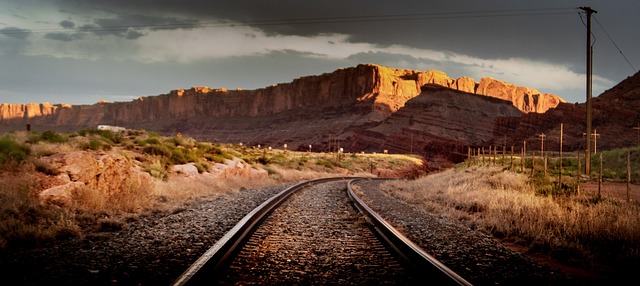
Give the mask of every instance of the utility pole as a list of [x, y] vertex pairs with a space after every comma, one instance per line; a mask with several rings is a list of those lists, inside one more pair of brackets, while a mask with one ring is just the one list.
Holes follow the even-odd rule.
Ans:
[[[587, 50], [586, 54], [587, 58], [587, 65], [586, 88], [586, 134], [587, 134], [591, 134], [592, 122], [591, 113], [592, 109], [591, 105], [592, 89], [592, 52], [591, 35], [592, 37], [591, 28], [591, 18], [592, 14], [598, 12], [588, 7], [579, 7], [580, 9], [585, 11], [587, 15]], [[585, 161], [585, 174], [590, 174], [590, 162], [591, 138], [587, 135], [586, 138]]]
[[540, 137], [541, 143], [541, 157], [544, 157], [544, 140], [546, 136], [543, 132], [542, 134], [539, 134], [538, 137]]
[[594, 129], [594, 133], [593, 131], [592, 135], [594, 138], [594, 154], [597, 154], [597, 137], [601, 135], [599, 134], [597, 134], [597, 130]]

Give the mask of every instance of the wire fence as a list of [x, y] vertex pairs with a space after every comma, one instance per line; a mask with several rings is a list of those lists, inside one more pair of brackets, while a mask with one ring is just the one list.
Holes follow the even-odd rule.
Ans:
[[640, 148], [630, 148], [611, 150], [591, 154], [590, 167], [590, 173], [586, 173], [587, 169], [584, 152], [568, 152], [533, 150], [527, 150], [523, 147], [518, 149], [513, 146], [489, 146], [487, 147], [468, 147], [466, 165], [471, 166], [487, 166], [500, 167], [512, 171], [526, 174], [532, 177], [541, 177], [549, 179], [557, 188], [572, 188], [577, 193], [593, 188], [597, 185], [597, 196], [601, 196], [604, 184], [610, 187], [615, 185], [616, 191], [626, 184], [626, 199], [631, 200], [636, 194], [640, 200]]

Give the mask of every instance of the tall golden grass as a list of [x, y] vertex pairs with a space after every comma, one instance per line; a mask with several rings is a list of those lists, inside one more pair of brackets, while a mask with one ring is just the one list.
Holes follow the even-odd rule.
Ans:
[[568, 196], [556, 197], [539, 195], [526, 175], [489, 167], [474, 167], [467, 169], [452, 169], [411, 181], [392, 181], [383, 183], [385, 191], [434, 213], [459, 221], [474, 229], [478, 229], [499, 238], [506, 239], [526, 247], [531, 251], [549, 254], [563, 261], [589, 267], [602, 263], [620, 265], [637, 265], [640, 260], [640, 205], [612, 199], [594, 200], [584, 197]]

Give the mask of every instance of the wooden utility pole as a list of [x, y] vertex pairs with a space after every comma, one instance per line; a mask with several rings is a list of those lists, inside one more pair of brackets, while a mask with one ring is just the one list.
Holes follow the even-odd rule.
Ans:
[[597, 137], [601, 135], [596, 132], [598, 131], [594, 129], [594, 133], [593, 131], [592, 135], [594, 138], [594, 154], [597, 154]]
[[544, 140], [546, 136], [543, 132], [542, 134], [539, 134], [538, 137], [540, 137], [541, 143], [541, 157], [544, 157]]
[[591, 142], [589, 134], [591, 134], [592, 124], [592, 116], [591, 118], [592, 106], [591, 100], [592, 94], [592, 48], [591, 39], [592, 35], [591, 30], [591, 18], [592, 14], [598, 12], [588, 7], [579, 7], [587, 13], [587, 48], [586, 55], [587, 61], [586, 84], [586, 134], [588, 134], [586, 137], [585, 164], [585, 174], [590, 175], [590, 162]]

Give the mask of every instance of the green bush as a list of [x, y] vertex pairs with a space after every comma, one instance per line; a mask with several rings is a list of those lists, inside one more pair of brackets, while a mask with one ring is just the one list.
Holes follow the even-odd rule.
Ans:
[[146, 144], [153, 145], [157, 145], [161, 143], [159, 139], [157, 138], [149, 138], [143, 141], [143, 145]]
[[12, 162], [17, 163], [21, 163], [25, 161], [31, 153], [31, 149], [26, 145], [20, 144], [13, 140], [8, 138], [0, 138], [0, 164], [3, 164]]
[[42, 133], [32, 133], [30, 137], [27, 141], [27, 143], [34, 144], [43, 141], [51, 143], [65, 143], [69, 141], [69, 137], [67, 135], [63, 135], [58, 133], [54, 131], [46, 131]]
[[172, 155], [172, 151], [167, 147], [163, 145], [150, 145], [143, 148], [143, 153], [151, 155], [162, 156], [169, 158]]

